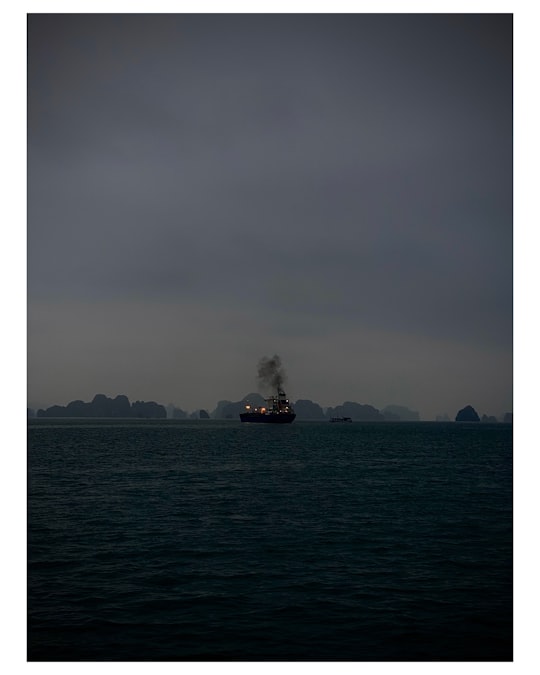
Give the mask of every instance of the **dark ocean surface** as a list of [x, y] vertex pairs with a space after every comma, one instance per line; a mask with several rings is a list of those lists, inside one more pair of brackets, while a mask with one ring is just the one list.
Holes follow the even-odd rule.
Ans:
[[291, 425], [243, 425], [235, 421], [194, 421], [30, 420], [28, 430], [28, 660], [39, 661], [512, 661], [512, 426], [502, 424], [386, 423], [340, 424], [297, 422]]

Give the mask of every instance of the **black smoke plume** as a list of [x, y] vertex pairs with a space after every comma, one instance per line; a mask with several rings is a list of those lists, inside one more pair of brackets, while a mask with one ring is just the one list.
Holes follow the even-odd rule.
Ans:
[[263, 390], [272, 389], [270, 390], [282, 389], [286, 378], [285, 372], [281, 364], [281, 359], [277, 354], [272, 357], [262, 357], [259, 362], [258, 367], [258, 379], [259, 385]]

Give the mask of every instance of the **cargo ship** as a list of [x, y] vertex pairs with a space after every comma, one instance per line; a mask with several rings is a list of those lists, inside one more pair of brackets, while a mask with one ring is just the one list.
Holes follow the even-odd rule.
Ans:
[[266, 399], [267, 406], [253, 407], [246, 403], [244, 412], [239, 414], [241, 422], [254, 423], [292, 423], [296, 416], [293, 408], [286, 396], [283, 390], [278, 388], [277, 395]]

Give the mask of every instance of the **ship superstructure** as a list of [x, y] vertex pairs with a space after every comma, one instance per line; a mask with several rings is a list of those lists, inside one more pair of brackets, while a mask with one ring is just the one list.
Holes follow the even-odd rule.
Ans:
[[292, 423], [296, 416], [294, 410], [285, 393], [281, 388], [277, 388], [277, 396], [272, 396], [266, 399], [266, 406], [252, 407], [247, 403], [244, 412], [240, 414], [240, 418], [241, 422], [256, 423]]

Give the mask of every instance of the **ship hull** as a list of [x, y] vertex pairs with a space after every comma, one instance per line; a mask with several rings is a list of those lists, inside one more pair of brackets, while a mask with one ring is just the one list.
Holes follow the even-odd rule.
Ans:
[[259, 423], [282, 424], [292, 423], [296, 416], [297, 415], [293, 413], [244, 413], [240, 414], [240, 420], [244, 423]]

